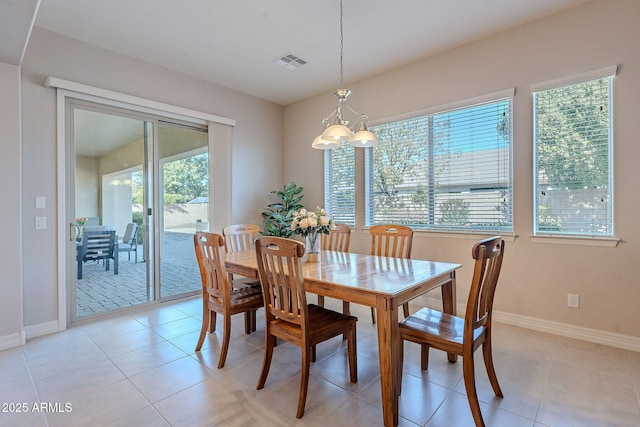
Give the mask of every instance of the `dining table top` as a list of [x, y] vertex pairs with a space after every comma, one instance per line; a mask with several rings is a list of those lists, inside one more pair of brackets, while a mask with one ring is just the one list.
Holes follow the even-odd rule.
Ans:
[[[397, 258], [344, 252], [321, 250], [319, 262], [303, 262], [302, 266], [306, 289], [313, 293], [341, 298], [347, 301], [358, 302], [372, 307], [376, 305], [375, 296], [384, 296], [396, 299], [405, 300], [402, 296], [406, 293], [406, 301], [416, 296], [409, 293], [418, 284], [429, 282], [436, 278], [445, 277], [462, 266], [460, 264], [416, 259]], [[225, 260], [227, 269], [242, 275], [257, 277], [257, 258], [254, 250], [226, 253]]]

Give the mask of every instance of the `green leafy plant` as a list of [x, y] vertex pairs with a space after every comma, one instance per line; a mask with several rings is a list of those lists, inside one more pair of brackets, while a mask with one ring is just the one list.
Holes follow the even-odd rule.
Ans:
[[302, 192], [304, 187], [298, 187], [293, 181], [284, 186], [282, 191], [278, 190], [271, 191], [271, 193], [277, 197], [279, 201], [268, 205], [262, 212], [264, 223], [262, 234], [268, 236], [285, 237], [287, 238], [292, 236], [291, 224], [293, 220], [293, 214], [297, 211], [304, 207], [300, 202], [303, 197]]
[[462, 226], [468, 224], [470, 203], [459, 199], [450, 199], [440, 203], [440, 208], [442, 216], [438, 223], [443, 225], [456, 226]]

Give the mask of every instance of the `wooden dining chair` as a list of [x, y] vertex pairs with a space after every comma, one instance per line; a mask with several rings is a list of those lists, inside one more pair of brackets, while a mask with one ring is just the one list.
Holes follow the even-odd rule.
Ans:
[[[254, 250], [254, 243], [260, 232], [259, 226], [254, 224], [236, 224], [223, 227], [223, 236], [225, 240], [225, 248], [227, 253]], [[236, 275], [235, 278], [232, 273], [228, 273], [233, 287], [243, 287], [248, 286], [260, 289], [260, 283], [259, 279], [244, 277]]]
[[[348, 225], [341, 223], [335, 223], [335, 229], [328, 235], [322, 235], [322, 249], [326, 250], [342, 252], [348, 252], [349, 250], [351, 229]], [[349, 302], [343, 302], [343, 313], [349, 314]], [[324, 308], [324, 296], [318, 295], [318, 305]]]
[[301, 260], [305, 250], [302, 243], [290, 239], [263, 236], [258, 238], [255, 247], [259, 272], [264, 296], [266, 324], [265, 331], [265, 351], [262, 369], [257, 386], [258, 391], [264, 387], [269, 371], [276, 339], [279, 338], [300, 347], [302, 355], [302, 369], [298, 405], [296, 417], [301, 418], [304, 414], [309, 378], [310, 364], [315, 358], [315, 345], [339, 335], [347, 335], [348, 345], [348, 357], [351, 383], [357, 382], [356, 337], [356, 317], [346, 315], [312, 304], [307, 304]]
[[491, 341], [492, 310], [495, 291], [504, 255], [504, 242], [500, 235], [477, 242], [472, 249], [472, 256], [475, 261], [473, 275], [464, 319], [425, 307], [399, 323], [400, 342], [400, 376], [403, 368], [403, 344], [405, 340], [421, 344], [421, 368], [425, 371], [428, 367], [428, 353], [430, 347], [458, 355], [463, 357], [463, 376], [467, 395], [473, 417], [477, 426], [484, 426], [476, 389], [473, 354], [481, 345], [485, 365], [490, 382], [496, 396], [503, 397], [496, 375], [493, 363]]
[[[411, 254], [413, 238], [413, 230], [411, 227], [392, 224], [379, 225], [371, 226], [369, 230], [371, 237], [371, 255], [398, 258], [410, 258]], [[403, 312], [405, 319], [409, 314], [409, 306], [406, 302], [403, 306]], [[375, 308], [371, 307], [372, 322], [376, 324]]]
[[235, 314], [244, 313], [245, 317], [245, 333], [249, 334], [255, 330], [255, 323], [256, 311], [264, 305], [261, 290], [249, 287], [232, 289], [224, 264], [224, 255], [225, 251], [224, 238], [219, 234], [204, 232], [197, 232], [194, 236], [194, 243], [196, 255], [201, 275], [202, 284], [203, 311], [201, 332], [195, 350], [200, 351], [207, 332], [214, 333], [216, 328], [216, 313], [222, 314], [224, 323], [222, 348], [220, 352], [218, 368], [222, 368], [226, 360], [229, 344], [231, 328], [231, 316]]

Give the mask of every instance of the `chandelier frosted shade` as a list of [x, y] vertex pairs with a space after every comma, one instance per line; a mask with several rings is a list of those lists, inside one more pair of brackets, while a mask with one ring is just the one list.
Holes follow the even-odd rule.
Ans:
[[330, 126], [322, 133], [321, 138], [328, 141], [335, 141], [339, 143], [344, 142], [351, 142], [354, 137], [353, 132], [347, 127], [341, 124], [335, 124]]
[[312, 144], [312, 148], [319, 149], [331, 149], [340, 147], [341, 143], [339, 141], [331, 140], [327, 140], [322, 138], [322, 135], [318, 135], [314, 140]]
[[350, 141], [350, 145], [357, 147], [372, 147], [378, 145], [379, 141], [375, 134], [367, 130], [365, 126], [363, 126], [363, 129], [359, 130], [354, 136], [352, 141]]

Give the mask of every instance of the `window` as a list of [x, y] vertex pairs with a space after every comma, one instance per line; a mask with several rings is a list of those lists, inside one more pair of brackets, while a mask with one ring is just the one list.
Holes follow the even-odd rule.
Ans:
[[325, 150], [325, 167], [324, 171], [325, 177], [325, 208], [335, 222], [347, 224], [351, 227], [355, 227], [355, 148], [346, 143], [339, 148], [329, 150]]
[[539, 84], [541, 89], [533, 92], [534, 138], [534, 234], [609, 236], [613, 234], [612, 174], [611, 151], [612, 147], [611, 128], [611, 97], [612, 81], [615, 71], [615, 67], [598, 71], [604, 75], [584, 81], [558, 84]]
[[467, 101], [454, 108], [444, 108], [435, 113], [393, 122], [370, 128], [377, 135], [382, 143], [366, 153], [366, 225], [389, 223], [408, 225], [414, 228], [471, 231], [487, 230], [512, 231], [511, 123], [513, 89], [509, 95], [476, 102]]

